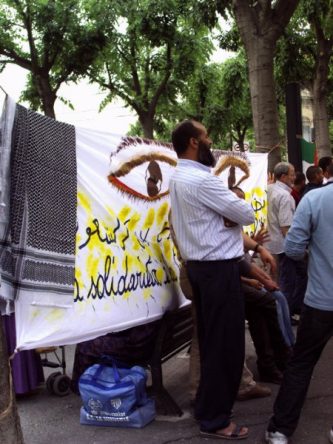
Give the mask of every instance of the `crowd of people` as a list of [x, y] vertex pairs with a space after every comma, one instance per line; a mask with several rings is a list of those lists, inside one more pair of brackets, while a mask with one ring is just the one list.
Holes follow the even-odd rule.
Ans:
[[[333, 207], [330, 203], [333, 193], [333, 160], [331, 156], [320, 159], [318, 166], [310, 166], [305, 174], [297, 172], [288, 162], [281, 162], [274, 167], [274, 181], [268, 185], [268, 227], [250, 238], [243, 231], [243, 227], [254, 223], [254, 212], [240, 187], [226, 186], [220, 178], [211, 173], [216, 161], [211, 150], [212, 142], [205, 127], [196, 120], [184, 120], [172, 132], [172, 142], [178, 158], [178, 162], [169, 184], [171, 209], [169, 217], [171, 233], [179, 254], [180, 264], [180, 285], [186, 297], [191, 300], [194, 325], [190, 362], [190, 394], [202, 436], [225, 439], [245, 439], [249, 432], [247, 426], [236, 424], [232, 419], [233, 406], [236, 399], [242, 401], [271, 395], [271, 389], [262, 383], [280, 384], [280, 388], [264, 438], [270, 444], [287, 444], [297, 425], [313, 371], [323, 349], [333, 332], [333, 285], [330, 278], [333, 272], [332, 231], [330, 222], [333, 218]], [[111, 354], [126, 362], [126, 355], [139, 361], [143, 353], [151, 353], [156, 324], [152, 323], [115, 334], [110, 334], [78, 345], [75, 358], [72, 388], [77, 392], [77, 381], [84, 370], [95, 362], [101, 354]], [[29, 352], [29, 366], [33, 361], [35, 379], [19, 386], [15, 360], [13, 366], [15, 389], [17, 393], [33, 390], [43, 379], [39, 357], [33, 352]], [[257, 354], [258, 384], [246, 364], [245, 339], [245, 319]], [[14, 351], [13, 325], [5, 322], [9, 355]], [[296, 342], [291, 324], [298, 325]]]
[[[216, 162], [211, 151], [212, 142], [204, 125], [192, 120], [185, 120], [173, 130], [172, 141], [178, 157], [178, 164], [170, 182], [171, 218], [172, 230], [182, 261], [184, 293], [193, 300], [198, 347], [196, 355], [201, 360], [194, 373], [197, 383], [195, 401], [195, 417], [199, 422], [201, 436], [228, 439], [245, 439], [248, 435], [248, 428], [232, 421], [232, 410], [235, 399], [249, 399], [256, 396], [267, 396], [268, 392], [253, 389], [256, 385], [244, 362], [244, 322], [247, 317], [258, 360], [258, 372], [261, 380], [281, 384], [274, 406], [274, 413], [264, 434], [268, 444], [287, 444], [297, 425], [314, 367], [333, 331], [333, 304], [329, 279], [333, 270], [333, 254], [330, 247], [333, 235], [329, 222], [333, 215], [333, 209], [328, 203], [332, 197], [333, 168], [332, 157], [322, 158], [318, 166], [310, 167], [307, 172], [308, 186], [302, 173], [295, 174], [294, 166], [286, 162], [277, 163], [274, 170], [274, 182], [268, 186], [268, 237], [263, 245], [254, 238], [252, 246], [243, 236], [243, 226], [252, 224], [254, 216], [251, 208], [244, 200], [241, 190], [231, 190], [210, 172]], [[257, 252], [270, 268], [270, 276], [252, 269], [253, 265], [244, 258], [244, 249]], [[299, 325], [295, 345], [291, 324], [291, 320]]]

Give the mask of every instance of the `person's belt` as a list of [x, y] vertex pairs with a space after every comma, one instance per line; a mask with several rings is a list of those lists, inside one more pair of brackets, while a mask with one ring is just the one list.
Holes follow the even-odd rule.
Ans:
[[217, 262], [225, 263], [236, 262], [240, 262], [243, 258], [243, 256], [239, 256], [239, 257], [227, 259], [215, 260], [187, 260], [186, 263], [219, 263]]

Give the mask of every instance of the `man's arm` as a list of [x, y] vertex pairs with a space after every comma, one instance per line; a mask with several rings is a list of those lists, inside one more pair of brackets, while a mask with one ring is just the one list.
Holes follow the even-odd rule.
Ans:
[[274, 258], [271, 254], [266, 248], [259, 244], [253, 239], [247, 235], [248, 234], [243, 233], [244, 248], [247, 250], [251, 250], [256, 252], [259, 254], [262, 261], [265, 265], [269, 265], [272, 273], [276, 272], [276, 262]]
[[228, 189], [218, 177], [212, 175], [209, 179], [204, 182], [200, 188], [200, 197], [202, 202], [209, 208], [215, 211], [215, 212], [240, 225], [249, 225], [254, 223], [254, 212], [250, 204], [244, 200], [237, 197], [233, 192]]
[[266, 290], [271, 291], [278, 290], [278, 286], [276, 282], [272, 280], [272, 278], [263, 270], [251, 261], [251, 268], [250, 272], [251, 276], [257, 280], [262, 283]]
[[287, 234], [293, 220], [295, 209], [295, 204], [294, 200], [291, 195], [289, 196], [283, 196], [280, 200], [278, 210], [278, 217], [280, 229], [283, 236], [286, 237]]
[[264, 286], [266, 290], [271, 291], [277, 290], [278, 286], [267, 273], [255, 264], [249, 261], [244, 257], [240, 262], [240, 273], [242, 278], [253, 278], [258, 281]]
[[298, 206], [294, 216], [293, 222], [287, 234], [285, 241], [285, 254], [295, 260], [302, 260], [306, 254], [306, 250], [310, 240], [311, 236], [311, 231], [312, 221], [311, 210], [307, 196], [304, 196]]
[[256, 279], [243, 277], [241, 275], [241, 279], [242, 283], [243, 283], [249, 286], [257, 289], [260, 290], [264, 288], [264, 286], [260, 281]]

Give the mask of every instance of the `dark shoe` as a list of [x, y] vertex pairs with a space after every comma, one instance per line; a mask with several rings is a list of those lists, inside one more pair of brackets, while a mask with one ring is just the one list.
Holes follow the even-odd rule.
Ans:
[[263, 371], [259, 371], [260, 381], [265, 382], [277, 384], [281, 384], [283, 379], [283, 374], [281, 371], [276, 368], [276, 369], [267, 370]]
[[271, 389], [268, 387], [257, 383], [247, 390], [239, 391], [236, 399], [239, 401], [243, 401], [253, 399], [259, 398], [266, 397], [271, 395]]

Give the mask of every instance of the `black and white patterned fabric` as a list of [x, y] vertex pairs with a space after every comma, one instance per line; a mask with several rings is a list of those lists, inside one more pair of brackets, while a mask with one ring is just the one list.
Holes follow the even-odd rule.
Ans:
[[76, 211], [77, 203], [77, 182], [75, 130], [74, 126], [56, 121], [16, 104], [16, 110], [11, 139], [10, 182], [10, 200], [9, 223], [5, 233], [0, 240], [0, 271], [2, 280], [1, 293], [6, 292], [6, 286], [14, 295], [14, 299], [21, 296], [22, 292], [30, 292], [34, 296], [29, 298], [36, 305], [70, 306], [73, 302], [75, 261]]

